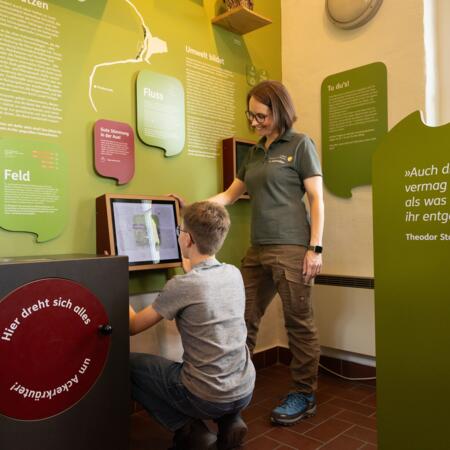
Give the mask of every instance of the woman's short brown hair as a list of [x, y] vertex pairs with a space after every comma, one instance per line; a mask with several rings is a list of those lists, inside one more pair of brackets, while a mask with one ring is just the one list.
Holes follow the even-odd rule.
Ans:
[[229, 230], [230, 224], [230, 218], [226, 209], [221, 205], [217, 203], [206, 201], [202, 201], [191, 204], [184, 208], [182, 212], [184, 222], [184, 226], [191, 235], [193, 240], [197, 246], [198, 251], [204, 255], [213, 255], [219, 251]]
[[274, 125], [280, 135], [284, 134], [288, 130], [290, 129], [297, 118], [292, 98], [283, 84], [274, 80], [267, 80], [261, 82], [250, 90], [247, 95], [247, 109], [251, 97], [254, 97], [256, 100], [270, 108], [272, 112]]

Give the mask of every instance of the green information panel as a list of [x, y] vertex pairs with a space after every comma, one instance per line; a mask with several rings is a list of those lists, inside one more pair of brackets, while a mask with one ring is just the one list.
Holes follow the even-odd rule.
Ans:
[[18, 231], [36, 233], [38, 242], [44, 242], [59, 236], [66, 222], [67, 208], [67, 196], [66, 189], [67, 167], [64, 154], [57, 145], [43, 142], [11, 138], [0, 140], [0, 171], [1, 175], [0, 190], [1, 207], [0, 212], [0, 227], [10, 231]]
[[175, 78], [147, 70], [143, 70], [138, 75], [136, 88], [137, 106], [137, 129], [140, 139], [147, 145], [164, 148], [166, 156], [172, 156], [180, 153], [183, 149], [185, 141], [185, 120], [184, 97], [184, 90], [180, 81]]
[[389, 132], [374, 155], [373, 190], [376, 332], [377, 360], [377, 412], [379, 449], [438, 450], [450, 450], [450, 436], [448, 429], [450, 394], [448, 383], [450, 376], [450, 362], [448, 355], [450, 340], [450, 287], [449, 278], [450, 256], [450, 217], [448, 184], [450, 180], [450, 153], [448, 147], [450, 140], [450, 124], [437, 128], [429, 128], [422, 123], [419, 112], [415, 112], [403, 120]]
[[329, 191], [337, 196], [345, 198], [351, 197], [351, 191], [354, 187], [371, 184], [371, 162], [373, 153], [380, 140], [387, 133], [387, 76], [386, 67], [382, 62], [378, 62], [329, 76], [323, 81], [321, 89], [322, 121], [322, 147], [324, 182]]

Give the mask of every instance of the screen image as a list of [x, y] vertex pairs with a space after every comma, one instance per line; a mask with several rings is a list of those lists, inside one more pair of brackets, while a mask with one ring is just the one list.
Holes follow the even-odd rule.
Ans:
[[133, 199], [113, 199], [111, 201], [113, 221], [114, 238], [116, 255], [128, 255], [130, 265], [151, 264], [156, 264], [181, 261], [181, 254], [176, 233], [177, 221], [174, 201]]

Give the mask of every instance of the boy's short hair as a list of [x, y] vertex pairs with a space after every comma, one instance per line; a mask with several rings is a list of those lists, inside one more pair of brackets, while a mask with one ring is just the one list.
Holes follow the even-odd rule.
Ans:
[[199, 252], [204, 255], [213, 255], [220, 250], [230, 227], [230, 218], [226, 209], [221, 205], [217, 203], [208, 201], [201, 201], [189, 205], [182, 210], [182, 214], [184, 221], [184, 226], [191, 235], [196, 245]]

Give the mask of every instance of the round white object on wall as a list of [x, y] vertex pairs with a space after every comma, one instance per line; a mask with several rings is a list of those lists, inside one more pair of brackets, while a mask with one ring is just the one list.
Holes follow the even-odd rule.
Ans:
[[326, 0], [326, 9], [327, 15], [331, 22], [340, 28], [347, 29], [352, 29], [363, 25], [373, 18], [384, 0]]

